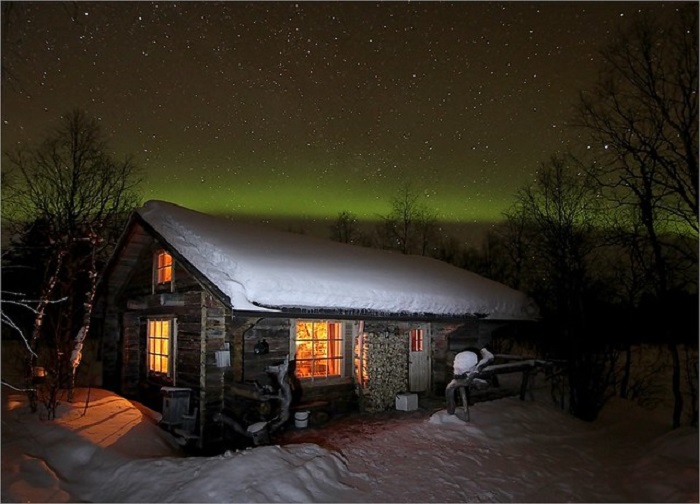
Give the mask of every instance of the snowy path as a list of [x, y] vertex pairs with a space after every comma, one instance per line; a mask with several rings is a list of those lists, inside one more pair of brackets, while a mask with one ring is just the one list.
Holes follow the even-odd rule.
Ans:
[[[666, 430], [662, 426], [637, 421], [633, 430], [628, 421], [617, 421], [614, 417], [592, 424], [582, 422], [546, 405], [508, 398], [479, 404], [472, 408], [472, 422], [467, 424], [443, 411], [436, 412], [430, 419], [413, 417], [398, 421], [394, 428], [372, 432], [371, 428], [347, 428], [347, 432], [329, 433], [329, 444], [336, 447], [346, 458], [349, 471], [367, 474], [374, 492], [357, 499], [370, 502], [638, 502], [651, 500], [648, 481], [640, 481], [633, 469], [646, 453], [646, 442]], [[662, 479], [656, 483], [656, 490], [668, 495], [669, 500], [683, 500], [683, 492], [677, 493], [672, 476], [666, 483]], [[647, 467], [647, 474], [658, 469]], [[297, 434], [296, 438], [303, 441], [304, 435]], [[690, 464], [688, 471], [698, 470]]]

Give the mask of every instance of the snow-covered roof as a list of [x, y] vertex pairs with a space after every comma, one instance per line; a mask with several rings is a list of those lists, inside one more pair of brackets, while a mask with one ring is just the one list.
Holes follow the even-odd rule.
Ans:
[[149, 201], [137, 212], [168, 244], [229, 298], [233, 309], [247, 311], [281, 311], [285, 309], [356, 310], [393, 314], [447, 316], [483, 316], [490, 319], [532, 320], [538, 317], [538, 310], [532, 301], [522, 293], [476, 274], [427, 257], [406, 255], [340, 243], [299, 234], [284, 232], [234, 221], [224, 217], [205, 214], [162, 201]]

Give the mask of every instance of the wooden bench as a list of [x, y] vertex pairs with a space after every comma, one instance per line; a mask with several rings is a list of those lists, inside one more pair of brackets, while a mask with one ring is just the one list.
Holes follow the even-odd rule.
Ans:
[[528, 388], [530, 377], [542, 369], [546, 369], [551, 367], [553, 363], [548, 361], [526, 358], [518, 356], [502, 355], [496, 354], [494, 360], [500, 360], [507, 359], [512, 361], [500, 364], [489, 364], [475, 372], [471, 372], [464, 377], [459, 379], [455, 378], [448, 386], [446, 390], [446, 394], [448, 413], [455, 410], [454, 399], [454, 391], [457, 390], [461, 398], [466, 421], [470, 420], [469, 404], [470, 402], [470, 389], [474, 383], [482, 382], [487, 380], [500, 374], [522, 372], [522, 379], [520, 389], [520, 399], [524, 401]]

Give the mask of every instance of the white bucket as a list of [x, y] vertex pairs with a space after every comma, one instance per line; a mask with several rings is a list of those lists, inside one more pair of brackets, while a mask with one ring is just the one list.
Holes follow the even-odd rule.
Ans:
[[267, 422], [257, 422], [247, 427], [247, 434], [251, 437], [253, 441], [256, 446], [269, 443], [269, 437], [267, 429]]
[[295, 419], [295, 427], [300, 428], [306, 428], [308, 425], [308, 421], [310, 413], [309, 411], [300, 411], [295, 413], [294, 417]]

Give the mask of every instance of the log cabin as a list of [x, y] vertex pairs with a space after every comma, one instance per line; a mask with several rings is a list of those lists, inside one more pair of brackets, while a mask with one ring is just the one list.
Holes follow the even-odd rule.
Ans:
[[445, 385], [451, 378], [452, 357], [463, 347], [489, 344], [495, 333], [538, 318], [537, 307], [522, 292], [435, 259], [355, 246], [243, 223], [218, 216], [208, 215], [162, 201], [150, 201], [134, 211], [102, 277], [97, 311], [102, 329], [104, 386], [162, 412], [163, 424], [172, 426], [198, 449], [217, 450], [230, 439], [222, 414], [245, 428], [272, 416], [270, 396], [277, 387], [268, 369], [287, 359], [294, 392], [292, 408], [311, 410], [313, 422], [321, 422], [335, 414], [356, 410], [373, 411], [393, 408], [400, 394], [444, 394]]

